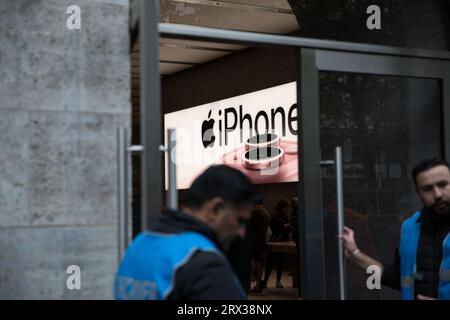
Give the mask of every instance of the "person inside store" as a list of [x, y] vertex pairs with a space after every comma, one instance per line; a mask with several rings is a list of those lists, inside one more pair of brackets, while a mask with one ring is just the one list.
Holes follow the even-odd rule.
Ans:
[[253, 207], [261, 198], [248, 178], [241, 172], [225, 165], [217, 165], [210, 167], [197, 177], [185, 194], [182, 209], [178, 211], [167, 211], [162, 214], [157, 224], [151, 230], [140, 233], [127, 249], [116, 274], [114, 285], [114, 294], [116, 299], [159, 300], [167, 299], [172, 300], [227, 299], [237, 300], [246, 298], [246, 293], [226, 257], [223, 253], [237, 237], [244, 238], [246, 223], [250, 220]]
[[300, 296], [301, 292], [300, 291], [300, 279], [299, 275], [300, 271], [299, 259], [300, 255], [299, 242], [299, 216], [298, 197], [293, 197], [290, 202], [291, 211], [290, 218], [290, 223], [292, 227], [292, 242], [293, 240], [296, 246], [296, 255], [297, 271], [296, 269], [297, 274], [293, 275], [296, 282], [296, 285], [298, 289], [298, 295]]
[[[270, 228], [272, 232], [269, 242], [282, 242], [290, 240], [292, 229], [290, 222], [290, 205], [288, 200], [283, 198], [284, 199], [279, 200], [273, 210], [270, 221]], [[281, 252], [268, 252], [264, 277], [263, 287], [266, 288], [275, 262], [277, 265], [277, 269], [276, 288], [284, 288], [281, 280], [284, 268], [286, 254]]]
[[395, 252], [394, 260], [392, 265], [385, 265], [364, 253], [358, 248], [353, 230], [347, 227], [344, 228], [343, 240], [346, 256], [355, 263], [366, 270], [370, 265], [377, 265], [381, 271], [381, 284], [401, 290], [401, 298], [405, 300], [414, 300], [441, 299], [450, 300], [450, 166], [445, 160], [437, 159], [428, 159], [420, 162], [412, 169], [412, 175], [417, 194], [423, 204], [422, 209], [415, 212], [403, 221], [399, 245]]
[[256, 282], [255, 287], [250, 290], [250, 293], [261, 293], [263, 290], [263, 278], [262, 280], [264, 265], [267, 243], [266, 238], [270, 220], [270, 215], [266, 208], [263, 206], [263, 202], [261, 198], [261, 200], [254, 209], [252, 213], [252, 217], [250, 223], [252, 239], [252, 247], [251, 258], [254, 268], [254, 273]]

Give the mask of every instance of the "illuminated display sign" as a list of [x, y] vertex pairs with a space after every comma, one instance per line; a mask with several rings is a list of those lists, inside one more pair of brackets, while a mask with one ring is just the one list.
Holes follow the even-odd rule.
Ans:
[[[164, 120], [165, 129], [172, 128], [176, 129], [176, 145], [174, 153], [174, 158], [177, 165], [177, 189], [188, 188], [197, 175], [209, 166], [215, 164], [225, 164], [238, 169], [245, 173], [254, 183], [276, 183], [298, 181], [297, 123], [298, 109], [297, 102], [296, 81], [262, 90], [166, 114]], [[167, 169], [166, 171], [166, 189], [167, 187]]]

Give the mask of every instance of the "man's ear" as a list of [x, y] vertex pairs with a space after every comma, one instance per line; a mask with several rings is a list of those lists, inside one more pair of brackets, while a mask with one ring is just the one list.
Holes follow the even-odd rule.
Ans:
[[218, 212], [220, 208], [222, 208], [224, 204], [224, 200], [220, 197], [215, 197], [206, 202], [203, 208], [205, 213], [206, 213], [206, 219], [211, 222], [215, 221]]
[[215, 213], [217, 213], [219, 209], [220, 209], [224, 206], [224, 202], [223, 198], [219, 197], [215, 197], [209, 201], [210, 210]]

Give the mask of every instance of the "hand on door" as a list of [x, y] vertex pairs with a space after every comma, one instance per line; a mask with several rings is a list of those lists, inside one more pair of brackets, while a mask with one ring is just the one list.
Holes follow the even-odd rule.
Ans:
[[345, 251], [344, 252], [346, 256], [346, 257], [350, 257], [356, 253], [358, 249], [356, 242], [354, 238], [354, 231], [348, 227], [344, 226], [344, 232], [342, 236], [339, 238], [342, 238]]
[[359, 250], [354, 237], [354, 231], [348, 227], [344, 226], [344, 230], [343, 235], [339, 238], [343, 239], [344, 252], [347, 258], [351, 259], [358, 265], [365, 270], [370, 266], [375, 265], [379, 267], [383, 270], [383, 266], [380, 262], [365, 254]]

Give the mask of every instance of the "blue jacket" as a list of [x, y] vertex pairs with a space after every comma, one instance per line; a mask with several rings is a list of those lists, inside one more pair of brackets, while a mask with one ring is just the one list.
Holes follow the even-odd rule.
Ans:
[[160, 300], [165, 299], [244, 299], [245, 294], [227, 259], [218, 248], [215, 243], [215, 237], [209, 227], [197, 220], [183, 213], [171, 211], [164, 214], [154, 231], [142, 233], [136, 237], [125, 253], [116, 276], [114, 286], [114, 294], [116, 299]]
[[[402, 227], [399, 251], [400, 255], [401, 294], [403, 300], [410, 300], [414, 299], [414, 281], [416, 273], [416, 262], [417, 252], [421, 230], [421, 224], [418, 220], [422, 212], [417, 211], [414, 215], [404, 221]], [[450, 233], [444, 240], [442, 244], [443, 251], [441, 267], [440, 266], [438, 297], [440, 299], [450, 299]]]

